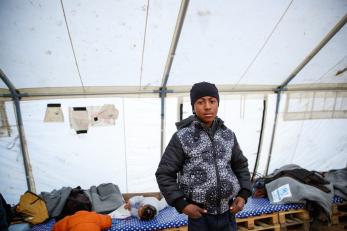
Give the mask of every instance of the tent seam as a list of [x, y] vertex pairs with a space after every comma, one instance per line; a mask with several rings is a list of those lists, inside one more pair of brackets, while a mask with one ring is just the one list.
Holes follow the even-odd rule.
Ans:
[[277, 23], [276, 24], [262, 46], [256, 54], [255, 56], [249, 64], [246, 69], [241, 76], [239, 80], [238, 80], [233, 88], [233, 89], [237, 87], [235, 86], [238, 86], [240, 82], [245, 76], [248, 72], [251, 67], [255, 62], [258, 57], [268, 43], [273, 34], [284, 17], [288, 11], [293, 2], [293, 0], [289, 3], [289, 4], [284, 12]]
[[74, 58], [74, 59], [76, 66], [79, 78], [82, 86], [83, 92], [85, 92], [85, 88], [84, 85], [80, 71], [76, 56], [76, 54], [73, 44], [71, 35], [68, 24], [66, 16], [64, 7], [63, 0], [60, 0], [62, 8], [64, 18], [69, 38], [69, 39], [71, 46]]
[[140, 76], [140, 83], [139, 90], [141, 90], [142, 86], [143, 69], [144, 57], [145, 50], [146, 38], [147, 33], [148, 21], [149, 8], [150, 0], [148, 0], [147, 3], [146, 17], [145, 22], [145, 27], [143, 41], [142, 52], [141, 59]]

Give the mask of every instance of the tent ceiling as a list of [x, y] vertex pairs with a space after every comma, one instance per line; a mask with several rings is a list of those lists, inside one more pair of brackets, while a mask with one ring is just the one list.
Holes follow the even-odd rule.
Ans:
[[[338, 1], [322, 2], [318, 4], [313, 1], [272, 1], [270, 5], [263, 2], [241, 1], [191, 1], [182, 33], [176, 57], [169, 80], [169, 85], [179, 85], [183, 82], [193, 83], [202, 79], [208, 80], [212, 79], [219, 84], [238, 84], [242, 85], [257, 84], [280, 85], [289, 75], [346, 13], [347, 7], [346, 2]], [[333, 45], [335, 50], [339, 50], [338, 54], [332, 54], [328, 51], [322, 56], [318, 63], [338, 63], [342, 57], [339, 53], [347, 54], [347, 46], [340, 40]], [[347, 41], [346, 29], [339, 32], [339, 37]], [[311, 83], [316, 81], [307, 81], [307, 75], [304, 81]], [[301, 83], [299, 77], [296, 83]], [[346, 75], [343, 82], [347, 82]]]
[[[163, 71], [177, 17], [177, 13], [180, 5], [178, 1], [151, 1], [151, 5], [147, 7], [147, 1], [105, 1], [101, 4], [97, 1], [63, 1], [64, 12], [60, 0], [50, 1], [0, 1], [0, 30], [2, 35], [0, 39], [0, 49], [2, 50], [0, 58], [0, 66], [17, 88], [50, 87], [112, 86], [134, 86], [139, 87], [153, 84], [160, 85], [160, 81]], [[143, 72], [141, 74], [142, 56], [144, 49], [143, 64]], [[146, 43], [143, 49], [145, 32], [146, 30]], [[71, 38], [71, 44], [69, 35], [66, 24], [67, 23]], [[146, 29], [146, 19], [148, 9], [148, 20]], [[64, 11], [66, 18], [65, 24]]]
[[[181, 2], [175, 0], [159, 1], [104, 1], [102, 4], [96, 1], [65, 1], [61, 0], [47, 1], [40, 0], [32, 1], [0, 1], [0, 67], [16, 87], [23, 92], [47, 93], [52, 94], [62, 92], [123, 92], [151, 91], [160, 86]], [[250, 1], [205, 1], [190, 1], [168, 81], [168, 88], [186, 91], [193, 82], [205, 80], [214, 82], [228, 90], [271, 90], [285, 80], [290, 74], [344, 16], [347, 11], [347, 2], [338, 0], [317, 2], [313, 0], [306, 1], [270, 0], [266, 3]], [[345, 25], [298, 75], [292, 82], [294, 90], [298, 86], [304, 89], [322, 84], [338, 84], [345, 87], [347, 83], [347, 76], [346, 72], [336, 76], [337, 72], [347, 67], [347, 30]], [[0, 88], [7, 88], [1, 81]]]
[[331, 40], [317, 55], [297, 76], [293, 81], [292, 84], [307, 84], [338, 83], [347, 83], [347, 73], [345, 72], [340, 74], [336, 74], [341, 71], [347, 67], [347, 28], [345, 25], [338, 34], [336, 34]]

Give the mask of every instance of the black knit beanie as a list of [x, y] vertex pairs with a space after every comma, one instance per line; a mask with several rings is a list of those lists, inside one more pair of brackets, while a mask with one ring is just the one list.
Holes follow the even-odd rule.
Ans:
[[219, 95], [217, 87], [214, 84], [206, 82], [201, 82], [193, 85], [190, 91], [190, 94], [191, 104], [194, 110], [194, 105], [195, 101], [202, 97], [206, 96], [210, 96], [216, 98], [219, 105]]

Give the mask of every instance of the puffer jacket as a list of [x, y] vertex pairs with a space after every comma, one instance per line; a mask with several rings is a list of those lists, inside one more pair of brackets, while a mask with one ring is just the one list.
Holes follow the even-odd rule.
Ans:
[[242, 153], [240, 149], [235, 135], [231, 130], [226, 127], [221, 119], [216, 118], [211, 129], [206, 128], [194, 115], [177, 124], [178, 130], [172, 137], [163, 155], [156, 172], [156, 177], [160, 190], [170, 206], [174, 206], [181, 213], [183, 208], [190, 203], [196, 204], [206, 209], [209, 214], [220, 214], [229, 210], [230, 204], [233, 198], [237, 196], [242, 196], [246, 201], [251, 192], [250, 177], [247, 158]]
[[100, 231], [104, 229], [110, 228], [112, 224], [112, 220], [110, 216], [109, 215], [97, 214], [96, 212], [92, 211], [91, 212], [87, 211], [79, 211], [74, 214], [70, 216], [67, 216], [63, 219], [56, 223], [53, 227], [53, 231]]

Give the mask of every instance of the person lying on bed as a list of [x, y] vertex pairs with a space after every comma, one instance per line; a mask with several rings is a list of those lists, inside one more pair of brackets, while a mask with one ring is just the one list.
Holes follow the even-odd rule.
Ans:
[[124, 208], [129, 210], [131, 214], [131, 215], [143, 220], [150, 220], [154, 218], [161, 210], [168, 206], [168, 205], [165, 199], [163, 197], [160, 201], [155, 197], [134, 196], [133, 198], [132, 196], [124, 206]]

